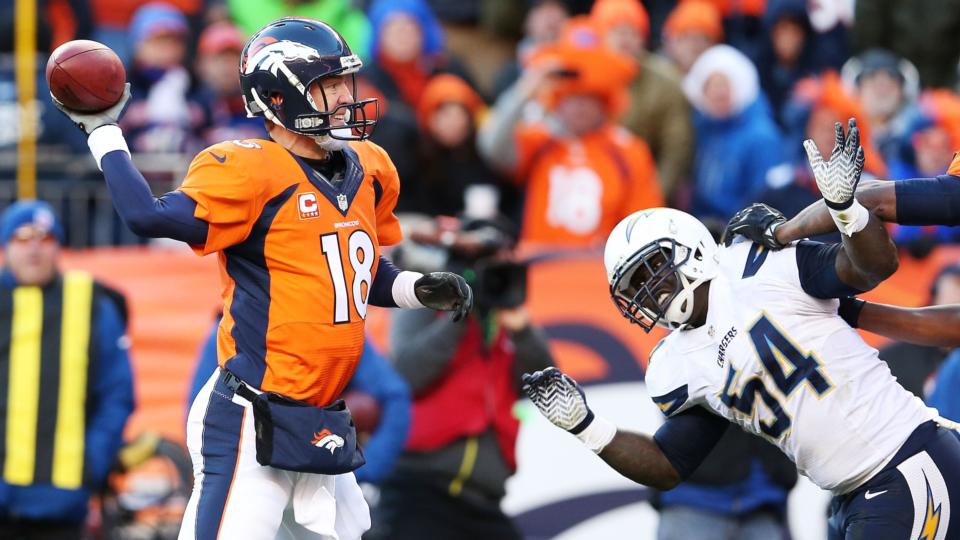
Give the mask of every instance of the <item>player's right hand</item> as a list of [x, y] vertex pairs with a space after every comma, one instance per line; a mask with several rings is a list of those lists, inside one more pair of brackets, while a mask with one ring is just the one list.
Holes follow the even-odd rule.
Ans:
[[131, 95], [130, 87], [130, 83], [126, 83], [123, 94], [116, 104], [105, 110], [93, 113], [79, 112], [67, 108], [61, 103], [51, 94], [51, 98], [55, 106], [88, 135], [96, 129], [105, 125], [118, 124], [121, 115]]
[[471, 288], [461, 276], [450, 272], [432, 272], [421, 277], [413, 284], [416, 297], [425, 307], [436, 310], [454, 312], [453, 320], [457, 322], [465, 318], [473, 308], [473, 293]]
[[587, 405], [583, 390], [577, 382], [553, 366], [531, 374], [522, 374], [522, 390], [549, 421], [558, 427], [575, 434], [582, 432], [594, 419], [594, 415]]
[[859, 132], [854, 118], [850, 118], [848, 125], [848, 133], [845, 138], [843, 127], [839, 122], [835, 124], [835, 144], [828, 162], [824, 161], [815, 143], [810, 139], [805, 140], [803, 144], [818, 187], [828, 207], [836, 211], [846, 210], [854, 204], [854, 195], [862, 173], [864, 164], [864, 151], [860, 145]]
[[728, 247], [736, 235], [741, 235], [772, 250], [779, 250], [785, 246], [776, 239], [775, 228], [787, 221], [784, 215], [778, 210], [762, 203], [754, 203], [736, 213], [729, 221], [721, 237], [721, 242]]

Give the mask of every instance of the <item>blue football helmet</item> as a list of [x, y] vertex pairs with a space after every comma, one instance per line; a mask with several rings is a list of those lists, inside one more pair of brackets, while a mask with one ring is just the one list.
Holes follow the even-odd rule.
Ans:
[[[248, 116], [261, 116], [291, 131], [302, 135], [347, 140], [363, 140], [369, 137], [379, 114], [377, 100], [373, 98], [334, 106], [332, 110], [321, 87], [324, 103], [317, 103], [308, 90], [313, 83], [328, 76], [349, 76], [348, 86], [356, 97], [355, 73], [362, 67], [362, 62], [336, 30], [321, 21], [302, 17], [288, 17], [270, 23], [249, 39], [241, 54], [240, 65], [241, 88]], [[345, 113], [347, 124], [331, 127], [331, 117]]]

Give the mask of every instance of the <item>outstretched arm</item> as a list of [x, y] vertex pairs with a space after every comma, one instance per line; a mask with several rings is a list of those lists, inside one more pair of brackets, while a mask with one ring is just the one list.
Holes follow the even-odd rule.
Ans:
[[912, 308], [867, 302], [854, 298], [841, 299], [840, 314], [850, 325], [896, 340], [925, 346], [948, 347], [960, 347], [960, 305], [931, 306]]
[[[775, 239], [782, 245], [805, 238], [830, 233], [835, 229], [835, 225], [824, 201], [820, 200], [810, 205], [791, 219], [780, 225], [774, 231]], [[856, 192], [856, 198], [864, 207], [881, 220], [887, 222], [896, 222], [896, 192], [894, 182], [883, 180], [872, 180], [863, 182]]]
[[103, 172], [116, 209], [129, 228], [138, 235], [149, 237], [166, 237], [198, 245], [205, 244], [208, 230], [207, 223], [194, 217], [195, 203], [183, 193], [171, 192], [158, 198], [154, 197], [142, 174], [133, 165], [126, 142], [117, 123], [130, 96], [130, 84], [127, 83], [121, 99], [107, 110], [95, 113], [84, 113], [70, 110], [53, 98], [54, 104], [83, 131], [88, 134], [88, 145], [99, 167]]
[[854, 119], [849, 121], [849, 132], [846, 138], [840, 123], [836, 124], [836, 143], [829, 161], [825, 163], [812, 139], [805, 141], [804, 146], [826, 209], [829, 216], [841, 233], [842, 247], [837, 254], [835, 264], [837, 275], [842, 283], [863, 291], [870, 290], [895, 272], [898, 266], [897, 249], [879, 219], [862, 205], [855, 194], [863, 168], [864, 155], [859, 143], [859, 132]]
[[544, 416], [555, 425], [572, 433], [616, 471], [635, 482], [663, 490], [671, 489], [690, 475], [708, 455], [730, 424], [724, 419], [698, 407], [671, 416], [658, 430], [654, 436], [621, 430], [604, 418], [596, 416], [587, 405], [583, 391], [575, 381], [553, 367], [523, 377], [524, 383], [523, 390]]

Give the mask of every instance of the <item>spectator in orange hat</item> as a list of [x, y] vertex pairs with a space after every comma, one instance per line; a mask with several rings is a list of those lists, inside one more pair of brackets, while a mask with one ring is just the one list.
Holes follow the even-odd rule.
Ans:
[[466, 192], [473, 185], [488, 185], [498, 193], [502, 180], [479, 155], [476, 144], [476, 132], [478, 121], [487, 107], [480, 96], [463, 79], [451, 74], [439, 74], [428, 80], [416, 112], [421, 135], [416, 140], [416, 174], [404, 179], [404, 189], [397, 205], [397, 211], [422, 213], [432, 216], [445, 215], [449, 216], [458, 215], [464, 210]]
[[[625, 88], [636, 73], [636, 62], [602, 45], [599, 33], [588, 19], [576, 18], [571, 20], [560, 42], [541, 51], [532, 58], [521, 79], [501, 96], [479, 135], [481, 154], [497, 167], [513, 176], [526, 190], [521, 240], [570, 247], [590, 247], [600, 245], [617, 222], [637, 209], [664, 205], [654, 163], [648, 147], [643, 141], [614, 123], [627, 99]], [[525, 104], [539, 97], [549, 113], [546, 119], [520, 123]]]
[[700, 55], [712, 46], [722, 42], [723, 36], [722, 15], [716, 5], [708, 0], [684, 0], [678, 4], [668, 17], [665, 23], [663, 33], [664, 52], [668, 58], [682, 74], [686, 74]]
[[594, 5], [590, 16], [602, 33], [605, 44], [619, 53], [636, 59], [640, 69], [629, 85], [630, 103], [621, 118], [621, 123], [648, 144], [655, 160], [662, 189], [668, 200], [677, 201], [677, 191], [688, 177], [694, 142], [690, 107], [681, 90], [679, 75], [673, 66], [658, 56], [649, 54], [645, 48], [649, 34], [649, 22], [647, 14], [639, 0], [598, 0]]
[[207, 118], [199, 136], [204, 146], [211, 145], [227, 140], [254, 138], [265, 138], [266, 134], [262, 120], [258, 118], [248, 118], [246, 112], [240, 89], [237, 67], [245, 41], [244, 36], [238, 28], [229, 22], [217, 22], [204, 29], [199, 38], [196, 70], [200, 78], [201, 88], [197, 96], [197, 101], [202, 104]]

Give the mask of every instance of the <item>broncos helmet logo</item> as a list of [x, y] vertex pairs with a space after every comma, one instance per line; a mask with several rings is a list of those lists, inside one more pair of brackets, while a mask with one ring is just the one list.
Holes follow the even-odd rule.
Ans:
[[315, 432], [314, 437], [311, 443], [315, 446], [329, 450], [333, 454], [336, 449], [343, 447], [345, 443], [342, 437], [333, 433], [325, 428], [319, 432]]
[[320, 60], [321, 54], [315, 49], [303, 44], [287, 40], [283, 40], [261, 45], [259, 41], [251, 47], [249, 60], [245, 59], [243, 72], [248, 75], [261, 68], [271, 71], [275, 76], [279, 75], [280, 67], [283, 63], [296, 60], [300, 60], [308, 62]]

